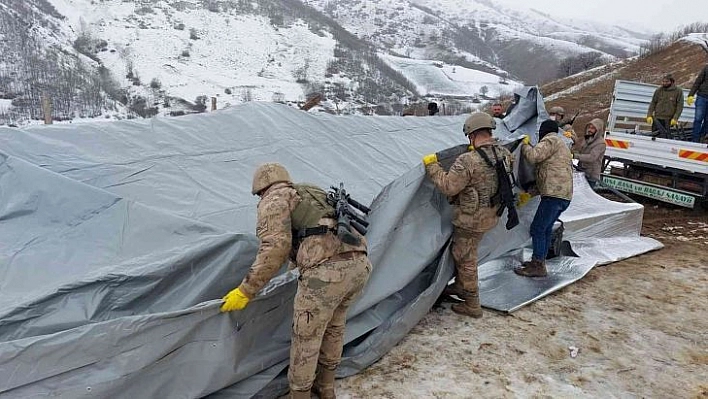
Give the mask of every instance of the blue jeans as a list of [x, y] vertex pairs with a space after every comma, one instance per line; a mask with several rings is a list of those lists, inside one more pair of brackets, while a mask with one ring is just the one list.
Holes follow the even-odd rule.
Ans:
[[695, 112], [693, 128], [692, 135], [692, 142], [700, 142], [701, 136], [707, 132], [708, 126], [708, 98], [698, 95], [695, 102]]
[[549, 251], [552, 234], [552, 229], [555, 222], [568, 207], [571, 201], [553, 197], [543, 196], [537, 209], [533, 220], [530, 227], [530, 234], [532, 238], [533, 256], [534, 260], [544, 261]]

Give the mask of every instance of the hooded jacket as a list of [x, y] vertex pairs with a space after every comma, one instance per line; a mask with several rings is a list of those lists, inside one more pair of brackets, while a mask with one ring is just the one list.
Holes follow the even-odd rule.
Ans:
[[586, 126], [585, 130], [587, 133], [587, 126], [594, 125], [597, 131], [593, 137], [586, 139], [579, 149], [573, 156], [579, 160], [578, 168], [584, 172], [589, 180], [595, 181], [599, 181], [602, 168], [602, 164], [606, 150], [606, 146], [604, 138], [604, 124], [601, 119], [597, 118], [590, 121]]
[[684, 99], [682, 89], [673, 84], [667, 88], [661, 87], [657, 88], [654, 93], [648, 110], [648, 116], [658, 119], [669, 120], [673, 119], [678, 120], [682, 112]]

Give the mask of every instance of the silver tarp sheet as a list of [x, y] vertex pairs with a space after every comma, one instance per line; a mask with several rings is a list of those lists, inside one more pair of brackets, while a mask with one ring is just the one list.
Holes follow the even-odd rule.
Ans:
[[[340, 377], [359, 372], [389, 351], [429, 311], [453, 273], [448, 247], [451, 230], [449, 204], [424, 176], [421, 155], [465, 143], [461, 129], [465, 116], [416, 118], [313, 115], [277, 104], [252, 103], [206, 115], [133, 121], [29, 127], [23, 130], [0, 128], [0, 396], [23, 398], [50, 396], [77, 397], [273, 397], [284, 390], [296, 272], [284, 272], [274, 278], [244, 311], [219, 314], [219, 298], [240, 282], [254, 258], [258, 243], [254, 235], [256, 198], [250, 195], [251, 175], [258, 163], [278, 160], [289, 169], [294, 179], [327, 186], [343, 181], [354, 198], [371, 205], [370, 256], [375, 268], [365, 292], [350, 312]], [[578, 174], [574, 201], [563, 216], [569, 252], [550, 262], [552, 279], [521, 279], [510, 270], [529, 250], [528, 228], [537, 203], [533, 201], [520, 209], [521, 225], [508, 232], [501, 224], [485, 235], [479, 250], [482, 299], [484, 306], [509, 312], [582, 277], [590, 268], [661, 247], [658, 242], [640, 237], [642, 206], [609, 202], [593, 193]], [[494, 135], [511, 144], [522, 132], [532, 134], [545, 110], [535, 88], [525, 88], [513, 113], [500, 123]], [[518, 162], [519, 175], [528, 174], [528, 167]]]

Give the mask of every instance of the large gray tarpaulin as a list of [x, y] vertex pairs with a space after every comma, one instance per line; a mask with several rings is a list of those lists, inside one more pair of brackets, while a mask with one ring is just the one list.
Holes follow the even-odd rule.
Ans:
[[[416, 118], [313, 115], [277, 104], [252, 103], [207, 115], [105, 123], [73, 124], [0, 130], [0, 396], [24, 398], [51, 395], [69, 397], [272, 397], [284, 390], [296, 272], [279, 273], [244, 311], [219, 314], [220, 298], [241, 281], [254, 257], [258, 242], [254, 236], [256, 198], [250, 194], [251, 174], [259, 163], [278, 160], [289, 169], [294, 179], [327, 186], [343, 181], [354, 198], [371, 205], [370, 254], [375, 269], [362, 297], [350, 311], [341, 376], [355, 374], [384, 355], [429, 311], [453, 272], [448, 246], [451, 229], [449, 204], [425, 177], [420, 156], [465, 142], [461, 127], [465, 116]], [[509, 232], [501, 224], [484, 236], [479, 252], [483, 305], [508, 312], [582, 277], [590, 268], [661, 247], [656, 241], [640, 237], [642, 206], [609, 202], [590, 191], [581, 175], [575, 176], [576, 195], [563, 217], [571, 255], [549, 261], [552, 279], [523, 279], [510, 271], [529, 249], [528, 229], [537, 199], [520, 209], [521, 224]], [[521, 90], [519, 106], [498, 127], [494, 135], [505, 141], [536, 130], [538, 115], [545, 112], [535, 88]]]

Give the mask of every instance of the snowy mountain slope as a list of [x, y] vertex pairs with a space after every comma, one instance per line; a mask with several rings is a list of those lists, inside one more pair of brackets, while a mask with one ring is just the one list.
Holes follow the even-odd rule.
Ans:
[[[57, 119], [108, 115], [149, 116], [159, 113], [200, 111], [208, 107], [209, 97], [216, 97], [218, 109], [239, 102], [255, 100], [301, 102], [311, 93], [322, 93], [324, 109], [337, 110], [382, 105], [391, 109], [415, 100], [417, 95], [476, 97], [484, 85], [490, 96], [506, 88], [498, 87], [499, 78], [533, 83], [555, 77], [559, 59], [596, 50], [608, 60], [634, 52], [645, 37], [625, 29], [580, 21], [562, 21], [532, 9], [522, 9], [507, 0], [491, 2], [482, 0], [44, 0], [28, 0], [0, 4], [1, 46], [22, 41], [23, 35], [33, 37], [34, 59], [18, 48], [4, 49], [0, 67], [0, 98], [12, 99], [10, 110], [21, 117], [23, 112], [33, 119], [42, 119], [38, 109], [43, 90], [49, 85]], [[35, 76], [33, 64], [53, 68], [52, 76]], [[56, 98], [60, 86], [74, 93], [68, 98]], [[67, 81], [61, 85], [43, 82]]]
[[[304, 97], [303, 89], [296, 81], [295, 72], [307, 63], [309, 75], [323, 77], [328, 60], [332, 58], [335, 41], [326, 31], [315, 35], [302, 20], [285, 27], [274, 27], [266, 16], [244, 15], [235, 10], [213, 12], [194, 3], [180, 10], [179, 2], [161, 1], [148, 6], [116, 0], [97, 3], [89, 0], [52, 0], [60, 12], [69, 16], [72, 28], [78, 32], [83, 20], [91, 35], [106, 40], [111, 51], [98, 53], [98, 57], [118, 76], [126, 75], [129, 65], [144, 84], [156, 79], [161, 82], [161, 89], [173, 96], [191, 100], [201, 95], [219, 97], [220, 106], [239, 101], [244, 97], [256, 100], [271, 100], [275, 93], [282, 93], [283, 99], [295, 101]], [[226, 94], [227, 88], [232, 94]]]
[[[109, 110], [122, 110], [129, 117], [205, 110], [210, 97], [216, 97], [218, 109], [239, 102], [257, 100], [289, 102], [302, 102], [312, 93], [336, 94], [336, 105], [326, 98], [323, 104], [333, 109], [344, 101], [365, 106], [383, 101], [400, 102], [415, 94], [412, 84], [381, 60], [371, 47], [343, 29], [336, 22], [295, 0], [206, 1], [197, 0], [30, 0], [27, 7], [1, 7], [0, 17], [8, 26], [2, 31], [19, 32], [26, 35], [40, 25], [48, 28], [33, 35], [39, 48], [44, 43], [55, 48], [56, 57], [66, 55], [88, 62], [80, 70], [90, 70], [96, 76], [79, 80], [96, 82], [90, 89], [105, 97], [109, 94], [115, 104], [91, 106], [90, 112], [81, 111], [79, 116], [73, 109], [85, 107], [69, 99], [65, 108], [54, 112], [55, 119], [95, 116]], [[7, 74], [0, 67], [0, 95], [17, 103], [29, 102], [26, 108], [12, 108], [13, 118], [0, 117], [0, 121], [20, 119], [40, 119], [40, 93], [34, 93], [28, 101], [22, 100], [23, 93], [3, 84], [3, 79], [25, 81], [28, 73], [12, 75], [17, 61], [24, 56], [18, 49], [13, 57], [5, 57]], [[59, 63], [58, 70], [71, 75], [75, 68], [65, 63]], [[24, 21], [13, 24], [13, 13], [23, 15]], [[54, 101], [58, 90], [53, 90], [48, 96]], [[31, 86], [41, 86], [34, 79]], [[347, 111], [355, 109], [342, 104]]]
[[415, 59], [383, 55], [382, 58], [394, 68], [408, 77], [416, 86], [419, 93], [445, 97], [469, 97], [478, 93], [494, 98], [505, 92], [509, 92], [523, 84], [511, 80], [501, 84], [498, 75], [448, 64]]
[[[329, 15], [356, 34], [396, 54], [419, 59], [434, 59], [493, 72], [480, 67], [480, 61], [486, 61], [517, 76], [528, 83], [532, 83], [554, 78], [556, 72], [553, 67], [563, 58], [597, 50], [609, 58], [624, 57], [637, 53], [641, 44], [649, 38], [648, 34], [632, 32], [624, 28], [579, 20], [558, 20], [551, 16], [507, 0], [491, 2], [484, 0], [380, 0], [376, 2], [357, 0], [303, 0], [307, 3]], [[550, 51], [550, 61], [543, 65], [537, 52]]]

